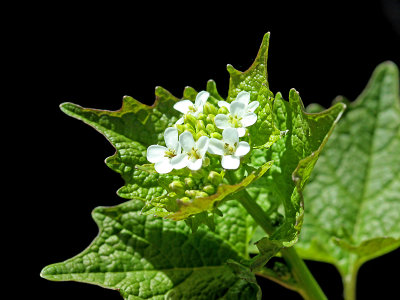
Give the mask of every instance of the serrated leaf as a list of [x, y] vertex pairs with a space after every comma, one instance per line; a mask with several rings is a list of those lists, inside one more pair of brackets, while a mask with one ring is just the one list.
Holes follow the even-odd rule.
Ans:
[[357, 271], [364, 262], [399, 247], [400, 240], [400, 122], [398, 68], [392, 63], [386, 62], [376, 68], [366, 88], [356, 101], [350, 104], [343, 118], [339, 123], [320, 158], [305, 192], [307, 210], [304, 227], [298, 247], [299, 253], [305, 258], [332, 263], [339, 269], [348, 293], [354, 288]]
[[267, 174], [246, 189], [251, 197], [255, 199], [266, 211], [271, 224], [276, 229], [270, 236], [271, 240], [281, 241], [283, 247], [289, 247], [296, 243], [302, 226], [304, 210], [302, 191], [320, 154], [334, 127], [341, 116], [345, 107], [343, 104], [339, 103], [322, 112], [313, 114], [306, 113], [298, 92], [292, 89], [289, 95], [289, 102], [285, 101], [279, 93], [275, 97], [273, 108], [275, 118], [274, 122], [281, 132], [286, 132], [281, 138], [268, 149], [260, 149], [253, 154], [252, 161], [255, 166], [273, 160], [273, 165]]
[[119, 290], [124, 299], [260, 299], [260, 289], [255, 282], [251, 283], [241, 279], [227, 265], [228, 260], [240, 261], [247, 258], [247, 245], [249, 238], [246, 225], [247, 221], [243, 213], [237, 215], [239, 207], [235, 207], [234, 201], [222, 209], [225, 215], [224, 224], [217, 223], [215, 233], [202, 229], [193, 234], [183, 222], [176, 222], [139, 214], [144, 202], [132, 200], [114, 207], [99, 207], [94, 210], [93, 216], [100, 229], [100, 233], [88, 248], [78, 255], [64, 262], [51, 265], [43, 269], [41, 276], [47, 279], [57, 281], [79, 281]]

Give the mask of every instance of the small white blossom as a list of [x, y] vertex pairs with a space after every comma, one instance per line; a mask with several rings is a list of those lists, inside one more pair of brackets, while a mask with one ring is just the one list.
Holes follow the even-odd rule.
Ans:
[[178, 140], [178, 131], [175, 127], [170, 127], [165, 130], [164, 134], [164, 138], [166, 147], [158, 145], [152, 145], [148, 147], [147, 152], [147, 160], [150, 162], [155, 164], [154, 167], [157, 172], [161, 174], [168, 173], [172, 171], [174, 167], [172, 163], [172, 159], [177, 156], [181, 154], [181, 148], [180, 144]]
[[225, 128], [222, 133], [223, 139], [219, 140], [211, 137], [208, 147], [208, 152], [212, 154], [216, 154], [222, 156], [221, 164], [223, 168], [228, 169], [237, 169], [240, 164], [240, 157], [246, 155], [250, 150], [250, 146], [247, 142], [243, 141], [239, 142], [238, 131], [234, 128]]
[[[180, 112], [184, 114], [191, 114], [196, 117], [201, 113], [203, 112], [203, 108], [205, 103], [207, 102], [209, 95], [209, 93], [205, 91], [202, 91], [197, 94], [195, 101], [195, 103], [189, 100], [183, 100], [176, 103], [175, 103], [173, 107]], [[184, 120], [182, 116], [176, 123], [177, 124], [183, 124]]]
[[181, 169], [187, 167], [192, 170], [195, 171], [200, 169], [203, 163], [204, 158], [207, 151], [209, 142], [209, 138], [205, 136], [201, 136], [195, 143], [192, 133], [185, 131], [179, 136], [179, 140], [180, 144], [183, 149], [183, 153], [177, 156], [172, 159], [172, 163], [175, 169]]
[[237, 129], [239, 137], [244, 136], [246, 128], [254, 124], [257, 120], [257, 116], [254, 112], [259, 105], [259, 101], [252, 101], [250, 104], [250, 95], [248, 92], [242, 91], [237, 96], [235, 100], [231, 103], [224, 101], [219, 101], [218, 104], [221, 107], [226, 107], [230, 112], [228, 115], [220, 114], [217, 115], [214, 120], [216, 126], [220, 129], [224, 129], [232, 127]]

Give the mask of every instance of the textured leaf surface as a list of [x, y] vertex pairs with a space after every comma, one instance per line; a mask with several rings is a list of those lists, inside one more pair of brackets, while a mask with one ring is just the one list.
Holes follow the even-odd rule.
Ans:
[[115, 207], [99, 207], [94, 210], [93, 216], [100, 229], [99, 235], [85, 251], [73, 258], [44, 268], [41, 275], [46, 279], [58, 281], [67, 281], [71, 280], [89, 283], [112, 289], [118, 289], [125, 299], [256, 299], [260, 297], [260, 290], [255, 281], [251, 283], [242, 279], [234, 273], [227, 263], [228, 260], [239, 261], [247, 258], [247, 247], [250, 237], [247, 217], [239, 206], [232, 201], [221, 207], [225, 215], [222, 223], [217, 223], [215, 233], [200, 229], [194, 235], [183, 222], [174, 222], [140, 214], [143, 202], [132, 200]]
[[273, 165], [267, 174], [247, 188], [248, 194], [265, 208], [271, 224], [275, 229], [269, 239], [282, 241], [282, 246], [292, 246], [297, 240], [302, 224], [304, 211], [303, 206], [302, 191], [306, 182], [309, 177], [322, 149], [341, 115], [345, 106], [339, 103], [322, 112], [314, 114], [305, 113], [302, 102], [297, 91], [291, 90], [289, 96], [289, 101], [285, 101], [279, 93], [275, 97], [273, 108], [275, 118], [274, 122], [280, 130], [287, 133], [269, 148], [256, 151], [252, 158], [254, 165], [259, 165], [269, 161], [273, 161]]
[[299, 252], [304, 258], [328, 262], [336, 265], [343, 277], [345, 285], [354, 285], [358, 268], [366, 261], [399, 247], [400, 243], [400, 122], [398, 69], [393, 63], [387, 62], [378, 66], [364, 92], [351, 104], [329, 140], [305, 191], [306, 211], [304, 227], [298, 247]]

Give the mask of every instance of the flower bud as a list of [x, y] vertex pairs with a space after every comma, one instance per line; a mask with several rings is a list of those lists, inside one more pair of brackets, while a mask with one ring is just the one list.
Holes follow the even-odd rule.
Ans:
[[222, 140], [222, 135], [221, 134], [217, 132], [213, 132], [210, 136], [213, 138], [217, 138], [216, 139]]
[[208, 176], [207, 178], [210, 183], [216, 186], [218, 186], [222, 181], [222, 176], [218, 173], [214, 171], [211, 171]]
[[205, 192], [199, 191], [198, 190], [195, 197], [198, 198], [202, 198], [210, 196]]
[[212, 185], [207, 185], [203, 187], [203, 191], [207, 193], [209, 195], [211, 195], [215, 193], [215, 187]]
[[190, 198], [186, 197], [183, 197], [179, 199], [181, 202], [186, 203], [190, 202]]
[[201, 113], [199, 113], [197, 117], [198, 120], [202, 120], [204, 122], [206, 120], [207, 116], [205, 114]]
[[210, 134], [216, 131], [215, 127], [213, 127], [215, 126], [211, 124], [207, 124], [206, 129], [206, 131]]
[[181, 124], [177, 124], [175, 125], [179, 133], [179, 134], [184, 132], [186, 128], [185, 125]]
[[186, 177], [184, 180], [186, 186], [190, 188], [192, 188], [195, 184], [193, 179], [189, 177]]
[[207, 133], [205, 131], [201, 130], [202, 131], [197, 132], [195, 136], [196, 141], [197, 140], [202, 136], [207, 136]]
[[173, 180], [173, 182], [169, 184], [169, 188], [174, 192], [177, 194], [183, 194], [185, 191], [184, 187], [182, 182], [180, 181], [175, 180], [174, 182]]
[[197, 120], [196, 127], [195, 125], [196, 131], [201, 131], [201, 130], [205, 131], [206, 129], [206, 128], [203, 121], [201, 120]]
[[227, 107], [223, 106], [218, 109], [218, 114], [229, 114], [229, 109], [228, 111]]
[[185, 193], [185, 195], [191, 198], [194, 198], [198, 192], [197, 190], [186, 190]]
[[215, 115], [209, 114], [206, 119], [206, 122], [209, 123], [214, 124], [214, 121]]
[[216, 115], [218, 111], [216, 107], [210, 103], [209, 102], [205, 103], [205, 104], [203, 108], [204, 113], [207, 114], [211, 114]]
[[207, 157], [206, 156], [203, 160], [203, 166], [206, 167], [210, 164], [210, 159]]
[[196, 126], [197, 121], [196, 117], [188, 113], [184, 117], [184, 122], [191, 125], [194, 129]]

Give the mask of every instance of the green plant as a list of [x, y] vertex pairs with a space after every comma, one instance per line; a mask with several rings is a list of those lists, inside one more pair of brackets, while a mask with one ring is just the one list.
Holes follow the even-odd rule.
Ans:
[[[388, 191], [376, 198], [380, 206], [399, 205], [399, 165], [399, 139], [398, 76], [396, 67], [389, 63], [379, 66], [366, 91], [355, 104], [347, 104], [350, 108], [339, 126], [344, 130], [333, 130], [347, 106], [340, 100], [327, 110], [311, 107], [312, 113], [306, 112], [298, 92], [292, 89], [287, 102], [280, 93], [272, 94], [267, 79], [267, 59], [270, 34], [266, 34], [254, 63], [247, 71], [241, 72], [228, 65], [230, 81], [227, 99], [219, 95], [214, 81], [208, 81], [206, 90], [198, 92], [189, 87], [184, 90], [183, 99], [178, 99], [159, 86], [156, 90], [156, 102], [150, 107], [125, 96], [121, 110], [111, 111], [89, 109], [70, 103], [60, 105], [63, 112], [88, 124], [104, 135], [116, 149], [115, 154], [105, 160], [108, 167], [122, 175], [125, 185], [118, 190], [118, 195], [127, 201], [115, 207], [99, 207], [94, 210], [93, 216], [101, 232], [86, 250], [67, 261], [47, 266], [40, 275], [46, 279], [59, 281], [72, 280], [90, 283], [119, 290], [124, 299], [261, 299], [261, 290], [254, 275], [264, 276], [300, 293], [305, 299], [326, 299], [324, 294], [300, 257], [335, 263], [344, 277], [348, 299], [352, 299], [357, 268], [365, 261], [399, 247], [398, 224], [399, 214], [387, 211], [392, 218], [370, 234], [368, 217], [378, 220], [383, 212], [376, 216], [369, 210], [357, 209], [357, 203], [369, 204], [369, 189]], [[349, 216], [360, 210], [360, 217], [355, 220], [345, 215], [342, 228], [335, 223], [342, 211], [328, 209], [337, 188], [342, 189], [340, 181], [332, 180], [326, 185], [326, 177], [335, 178], [329, 165], [332, 156], [350, 177], [355, 167], [340, 158], [354, 144], [370, 144], [366, 162], [358, 161], [367, 169], [359, 183], [361, 192], [345, 203]], [[286, 263], [269, 269], [265, 266], [271, 257], [281, 255]], [[306, 191], [306, 218], [304, 209], [303, 190], [315, 166], [316, 170]], [[356, 130], [365, 119], [372, 127], [366, 132]], [[387, 160], [374, 169], [375, 161], [379, 161], [378, 148]], [[321, 186], [331, 193], [318, 202]], [[326, 144], [332, 133], [341, 143]], [[389, 175], [381, 176], [387, 166]], [[321, 211], [329, 215], [321, 220]], [[316, 165], [319, 155], [322, 160]]]

